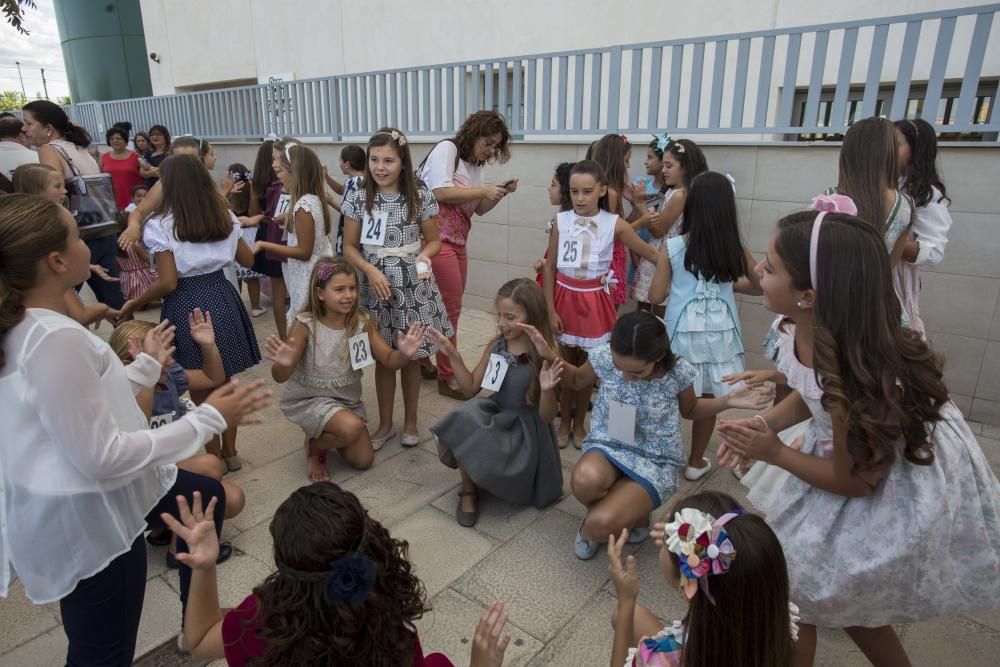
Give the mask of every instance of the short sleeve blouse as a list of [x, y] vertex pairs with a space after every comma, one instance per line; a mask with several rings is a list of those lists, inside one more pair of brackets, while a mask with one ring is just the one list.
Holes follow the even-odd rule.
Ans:
[[144, 227], [143, 241], [151, 253], [168, 252], [173, 253], [178, 277], [188, 277], [202, 275], [214, 272], [233, 262], [239, 241], [242, 237], [240, 225], [236, 217], [230, 213], [231, 221], [233, 225], [231, 232], [227, 238], [219, 241], [197, 243], [178, 240], [175, 235], [173, 215], [168, 213], [163, 216], [150, 218]]

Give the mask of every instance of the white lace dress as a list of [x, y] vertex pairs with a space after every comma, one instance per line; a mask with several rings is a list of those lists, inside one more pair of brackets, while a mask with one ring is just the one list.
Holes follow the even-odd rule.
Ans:
[[297, 210], [304, 209], [312, 216], [314, 223], [314, 244], [312, 254], [308, 260], [288, 259], [283, 270], [290, 301], [287, 317], [288, 328], [292, 326], [296, 315], [306, 306], [309, 293], [309, 282], [313, 267], [320, 257], [333, 255], [332, 245], [324, 227], [323, 204], [317, 196], [309, 194], [303, 196], [295, 203], [287, 225], [287, 246], [298, 247], [299, 243], [295, 232], [294, 217]]
[[[900, 457], [872, 495], [855, 499], [822, 491], [789, 474], [762, 509], [783, 546], [788, 564], [792, 598], [800, 604], [802, 622], [827, 627], [866, 626], [917, 622], [934, 617], [994, 608], [1000, 598], [1000, 486], [975, 438], [955, 404], [949, 403], [942, 409], [942, 420], [931, 427], [934, 461], [928, 466], [915, 465]], [[799, 391], [812, 414], [801, 452], [830, 459], [832, 455], [832, 429], [830, 416], [823, 409], [813, 370], [797, 362], [792, 335], [779, 332], [778, 368], [788, 377], [790, 387]]]

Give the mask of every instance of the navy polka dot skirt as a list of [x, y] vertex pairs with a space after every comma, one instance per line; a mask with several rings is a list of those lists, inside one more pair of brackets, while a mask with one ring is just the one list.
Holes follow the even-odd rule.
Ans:
[[188, 316], [196, 307], [211, 314], [216, 340], [227, 377], [231, 377], [260, 363], [261, 357], [251, 320], [238, 292], [226, 278], [222, 270], [198, 276], [178, 278], [177, 288], [162, 300], [161, 319], [167, 319], [176, 326], [174, 359], [184, 368], [190, 370], [203, 368], [203, 359], [200, 346], [191, 339]]

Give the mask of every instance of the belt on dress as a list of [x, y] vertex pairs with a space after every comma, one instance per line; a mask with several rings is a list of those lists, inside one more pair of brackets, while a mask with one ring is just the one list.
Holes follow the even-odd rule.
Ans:
[[375, 246], [367, 244], [363, 244], [364, 250], [369, 253], [375, 255], [380, 259], [387, 257], [404, 257], [415, 256], [421, 252], [421, 243], [418, 241], [399, 247], [391, 247]]
[[614, 271], [613, 269], [598, 278], [590, 279], [581, 279], [570, 277], [558, 271], [556, 275], [556, 283], [563, 287], [572, 291], [585, 292], [590, 292], [603, 290], [610, 295], [610, 286], [619, 283], [614, 276]]

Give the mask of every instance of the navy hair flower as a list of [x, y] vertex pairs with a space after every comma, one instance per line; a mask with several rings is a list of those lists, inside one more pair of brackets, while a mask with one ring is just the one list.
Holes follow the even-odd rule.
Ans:
[[330, 563], [330, 568], [326, 580], [326, 592], [331, 601], [358, 605], [366, 600], [376, 579], [376, 570], [374, 562], [366, 555], [356, 552], [350, 552]]

